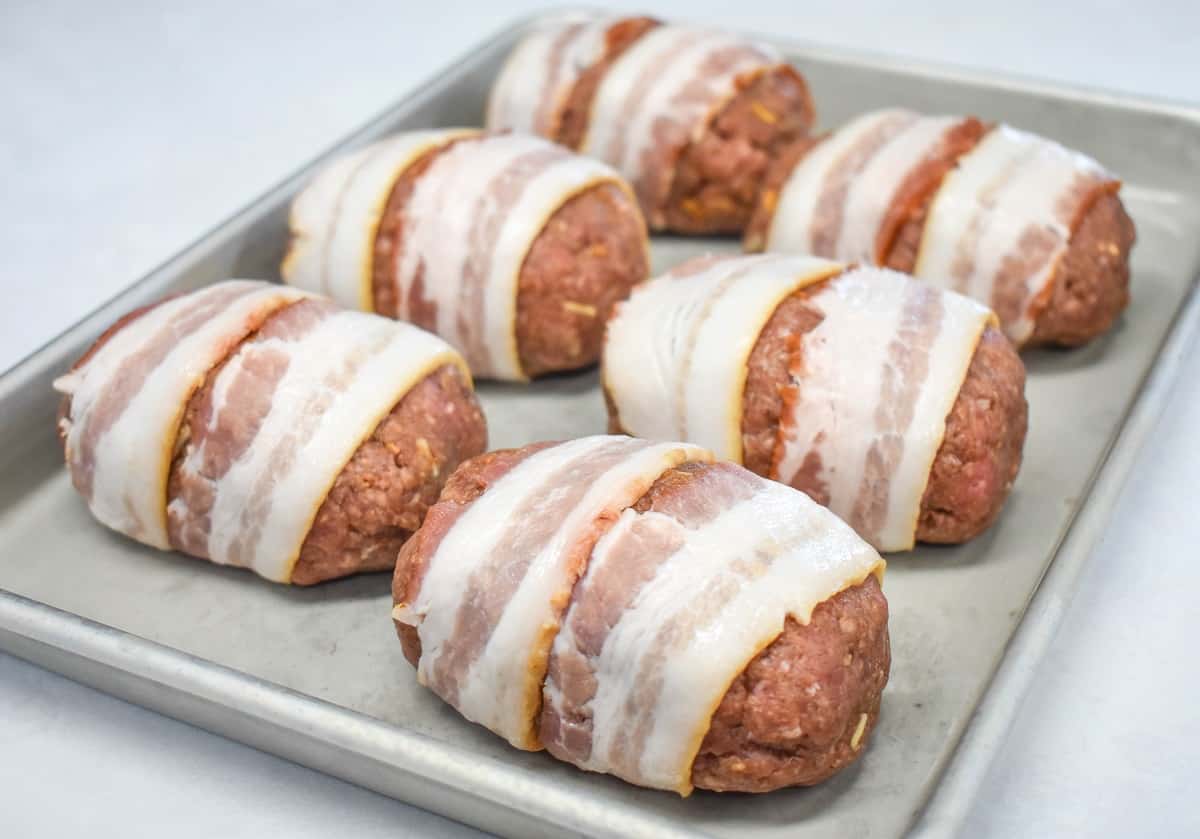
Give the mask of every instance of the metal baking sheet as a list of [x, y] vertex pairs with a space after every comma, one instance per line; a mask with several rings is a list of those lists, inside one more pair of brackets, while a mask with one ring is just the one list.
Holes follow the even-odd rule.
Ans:
[[[1029, 353], [1030, 434], [1020, 479], [997, 527], [969, 545], [892, 557], [887, 578], [894, 660], [879, 727], [862, 761], [824, 785], [757, 796], [697, 793], [687, 800], [576, 770], [543, 754], [521, 753], [467, 722], [416, 683], [389, 624], [389, 576], [370, 575], [308, 589], [278, 587], [241, 572], [141, 547], [95, 524], [69, 486], [53, 430], [55, 399], [49, 384], [118, 314], [152, 299], [230, 276], [275, 278], [284, 243], [286, 203], [312, 170], [299, 173], [0, 379], [0, 648], [132, 701], [465, 822], [507, 835], [706, 836], [897, 836], [915, 825], [926, 835], [947, 835], [957, 826], [1075, 580], [1200, 320], [1191, 286], [1200, 271], [1200, 110], [1136, 99], [781, 42], [812, 84], [823, 125], [835, 125], [865, 109], [899, 104], [927, 111], [973, 112], [1035, 130], [1092, 154], [1126, 177], [1124, 196], [1140, 230], [1133, 261], [1134, 302], [1113, 333], [1079, 351]], [[601, 432], [606, 422], [594, 371], [544, 380], [530, 387], [481, 385], [494, 447]], [[330, 152], [342, 152], [394, 130], [479, 123], [488, 83], [528, 22], [523, 22], [478, 48]], [[733, 241], [659, 238], [653, 243], [656, 270], [704, 250], [737, 250]]]

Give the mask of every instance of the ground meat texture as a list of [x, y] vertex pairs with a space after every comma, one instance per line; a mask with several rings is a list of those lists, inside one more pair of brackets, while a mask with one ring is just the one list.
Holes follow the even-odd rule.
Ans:
[[875, 577], [871, 577], [818, 605], [806, 626], [789, 617], [780, 636], [755, 658], [732, 683], [717, 709], [692, 767], [692, 783], [699, 788], [719, 791], [764, 792], [791, 786], [809, 786], [827, 779], [853, 762], [862, 752], [878, 720], [881, 696], [890, 671], [890, 643], [888, 631], [888, 604]]
[[532, 245], [523, 265], [518, 286], [516, 330], [521, 365], [529, 376], [574, 369], [594, 363], [600, 357], [605, 325], [613, 307], [650, 274], [644, 221], [632, 198], [614, 184], [602, 183], [579, 194], [562, 206], [552, 217]]
[[1084, 215], [1057, 270], [1050, 294], [1036, 317], [1030, 345], [1078, 346], [1089, 341], [1110, 329], [1129, 302], [1129, 256], [1136, 239], [1135, 226], [1116, 193], [1107, 193], [1100, 196]]
[[1025, 369], [1015, 349], [1002, 333], [990, 326], [982, 335], [946, 424], [943, 440], [933, 464], [920, 509], [916, 537], [919, 541], [950, 544], [965, 542], [986, 530], [999, 515], [1019, 470], [1027, 428], [1027, 403], [1024, 395]]
[[657, 20], [647, 17], [638, 17], [619, 20], [606, 32], [606, 51], [601, 60], [588, 67], [579, 77], [568, 94], [561, 115], [557, 135], [551, 139], [569, 148], [579, 149], [587, 132], [592, 102], [600, 83], [615, 60], [639, 38], [651, 29], [661, 24]]
[[[886, 601], [874, 576], [817, 606], [808, 625], [788, 619], [779, 637], [753, 659], [733, 681], [718, 708], [693, 766], [693, 782], [697, 787], [716, 790], [759, 792], [786, 786], [818, 783], [848, 765], [861, 751], [878, 717], [880, 698], [890, 667]], [[443, 535], [472, 502], [523, 459], [548, 444], [539, 444], [521, 449], [492, 452], [465, 462], [452, 476], [425, 526], [402, 548], [395, 572], [393, 594], [396, 603], [405, 601]], [[690, 463], [666, 471], [633, 506], [640, 512], [658, 509], [709, 465]], [[420, 657], [420, 641], [415, 628], [395, 623], [405, 656], [415, 667]]]
[[808, 88], [800, 74], [791, 66], [779, 66], [758, 76], [725, 105], [699, 140], [686, 147], [680, 156], [665, 211], [666, 228], [678, 232], [697, 234], [741, 233], [748, 224], [770, 163], [785, 149], [807, 135], [814, 113]]
[[[1118, 195], [1104, 192], [1084, 213], [1059, 264], [1047, 295], [1039, 303], [1041, 308], [1035, 316], [1033, 336], [1025, 346], [1042, 345], [1079, 346], [1109, 330], [1129, 302], [1129, 255], [1136, 238], [1135, 227]], [[932, 193], [923, 206], [919, 207], [900, 228], [886, 261], [888, 267], [911, 273], [916, 263], [927, 213], [933, 198]]]
[[[634, 200], [614, 184], [602, 182], [573, 196], [552, 215], [531, 245], [518, 278], [516, 329], [519, 357], [524, 371], [531, 376], [579, 368], [594, 363], [599, 357], [605, 324], [611, 308], [649, 275], [646, 227]], [[394, 318], [399, 312], [395, 280], [395, 255], [403, 245], [403, 216], [416, 182], [440, 150], [426, 155], [399, 178], [390, 196], [376, 239], [373, 280], [375, 310]], [[435, 313], [418, 308], [410, 312], [412, 323], [432, 331], [436, 328]]]
[[790, 385], [790, 365], [800, 347], [801, 337], [821, 323], [822, 315], [808, 304], [807, 299], [825, 284], [817, 283], [790, 296], [781, 302], [759, 335], [747, 363], [747, 378], [743, 393], [743, 414], [741, 427], [744, 465], [753, 472], [764, 476], [770, 474], [775, 465], [781, 419], [785, 405], [786, 392]]
[[392, 569], [401, 546], [419, 528], [429, 507], [433, 505], [448, 477], [462, 461], [487, 449], [486, 421], [472, 389], [456, 366], [446, 365], [434, 371], [416, 384], [378, 425], [370, 438], [363, 442], [337, 478], [313, 521], [293, 572], [293, 583], [306, 585], [357, 573]]
[[767, 237], [781, 191], [797, 165], [817, 144], [828, 138], [828, 133], [817, 137], [801, 137], [788, 143], [781, 148], [765, 170], [757, 199], [744, 232], [743, 247], [746, 252], [756, 253], [764, 250]]
[[[292, 583], [307, 585], [362, 572], [385, 570], [393, 567], [399, 547], [418, 527], [450, 473], [461, 461], [486, 449], [486, 423], [474, 393], [458, 368], [449, 365], [437, 368], [411, 388], [363, 442], [339, 474], [317, 512], [294, 565]], [[188, 401], [168, 482], [168, 502], [190, 490], [191, 497], [202, 497], [177, 467], [189, 453], [193, 428], [206, 419], [216, 377], [224, 363], [211, 369], [204, 383]], [[245, 340], [255, 341], [286, 308], [267, 319], [259, 330]], [[172, 546], [183, 550], [180, 535], [171, 529]], [[314, 305], [307, 301], [291, 305]]]

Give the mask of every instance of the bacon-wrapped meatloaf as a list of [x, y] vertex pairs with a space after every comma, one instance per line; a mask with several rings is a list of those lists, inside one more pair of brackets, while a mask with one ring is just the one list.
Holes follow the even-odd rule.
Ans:
[[330, 163], [294, 201], [290, 221], [292, 238], [281, 272], [289, 284], [331, 296], [343, 305], [409, 321], [440, 335], [462, 352], [476, 377], [515, 380], [590, 365], [598, 359], [604, 323], [613, 305], [649, 274], [645, 225], [627, 184], [610, 167], [532, 136], [486, 135], [470, 130], [437, 130], [396, 135]]
[[1049, 140], [1002, 125], [989, 126], [972, 117], [930, 117], [897, 109], [867, 113], [820, 140], [798, 143], [782, 154], [770, 172], [745, 239], [746, 249], [808, 254], [889, 266], [939, 286], [972, 296], [996, 310], [1002, 330], [1019, 347], [1043, 344], [1079, 345], [1109, 330], [1129, 300], [1129, 257], [1136, 231], [1118, 196], [1120, 181], [1093, 160]]
[[178, 550], [222, 564], [246, 567], [273, 581], [307, 584], [364, 571], [391, 569], [402, 542], [417, 529], [454, 466], [486, 449], [486, 427], [462, 357], [441, 339], [407, 324], [337, 308], [331, 301], [281, 286], [252, 281], [227, 281], [132, 312], [111, 327], [55, 386], [63, 395], [59, 424], [71, 479], [97, 519], [113, 529], [153, 547]]
[[489, 453], [460, 465], [420, 530], [401, 552], [394, 579], [394, 619], [405, 651], [421, 682], [466, 716], [524, 749], [541, 749], [587, 770], [614, 774], [632, 783], [688, 794], [693, 788], [753, 792], [820, 782], [851, 763], [864, 749], [877, 719], [890, 664], [886, 601], [879, 587], [884, 561], [847, 526], [797, 490], [765, 480], [696, 446], [601, 436]]
[[570, 15], [541, 24], [515, 48], [492, 89], [486, 116], [488, 128], [538, 134], [611, 163], [631, 182], [652, 229], [688, 233], [738, 233], [744, 229], [771, 158], [790, 143], [806, 135], [813, 120], [813, 107], [804, 79], [770, 47], [694, 26], [664, 24], [652, 19]]
[[619, 308], [608, 328], [602, 373], [612, 429], [654, 439], [682, 439], [704, 445], [723, 457], [797, 488], [832, 509], [880, 551], [908, 550], [918, 541], [961, 542], [978, 534], [997, 518], [1017, 474], [1026, 431], [1025, 368], [986, 306], [883, 268], [851, 267], [819, 258], [773, 255], [695, 259], [644, 286]]

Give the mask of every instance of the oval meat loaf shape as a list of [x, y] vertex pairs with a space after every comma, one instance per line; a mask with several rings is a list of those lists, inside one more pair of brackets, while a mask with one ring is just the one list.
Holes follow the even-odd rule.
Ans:
[[696, 446], [610, 435], [492, 452], [460, 465], [416, 536], [401, 550], [394, 578], [394, 618], [404, 651], [420, 681], [464, 715], [523, 749], [541, 749], [586, 770], [614, 774], [634, 784], [689, 794], [693, 788], [755, 792], [819, 782], [845, 767], [860, 754], [876, 721], [890, 663], [882, 558], [844, 523], [797, 491], [761, 478]]
[[1129, 257], [1136, 231], [1118, 195], [1120, 181], [1093, 160], [1049, 140], [1004, 125], [987, 126], [972, 117], [924, 116], [897, 108], [865, 114], [817, 142], [792, 146], [773, 166], [745, 238], [746, 249], [808, 254], [891, 267], [985, 302], [997, 313], [1003, 331], [1017, 346], [1082, 344], [1109, 330], [1129, 300]]
[[402, 542], [415, 531], [455, 466], [486, 449], [486, 426], [463, 358], [441, 339], [409, 325], [337, 308], [331, 301], [278, 285], [233, 279], [137, 310], [116, 322], [54, 386], [64, 395], [58, 424], [72, 481], [99, 522], [140, 542], [255, 571], [274, 582], [308, 584], [359, 572], [391, 569]]
[[910, 550], [916, 541], [955, 543], [970, 539], [988, 527], [998, 515], [1019, 469], [1027, 422], [1023, 364], [986, 307], [964, 296], [940, 290], [888, 269], [844, 266], [818, 257], [770, 255], [698, 258], [643, 286], [619, 307], [608, 327], [602, 375], [612, 430], [653, 439], [681, 439], [707, 447], [720, 457], [802, 490], [843, 518], [869, 543], [881, 551]]
[[807, 134], [813, 120], [813, 105], [803, 77], [771, 48], [727, 34], [684, 25], [662, 24], [652, 19], [568, 15], [541, 24], [514, 49], [491, 92], [485, 117], [488, 128], [538, 134], [611, 163], [631, 182], [652, 229], [688, 233], [741, 233], [749, 219], [758, 190], [772, 158], [784, 147]]
[[520, 381], [536, 375], [588, 366], [598, 359], [605, 320], [613, 304], [649, 275], [646, 227], [627, 184], [610, 167], [532, 136], [484, 135], [470, 130], [435, 130], [399, 134], [329, 163], [295, 199], [290, 215], [291, 240], [281, 274], [292, 285], [330, 296], [343, 305], [409, 321], [440, 335], [461, 351], [475, 376]]

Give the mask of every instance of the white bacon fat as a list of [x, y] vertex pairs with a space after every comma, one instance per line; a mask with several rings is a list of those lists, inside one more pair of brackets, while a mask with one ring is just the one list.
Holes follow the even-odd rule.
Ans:
[[578, 156], [539, 138], [513, 135], [475, 137], [461, 130], [400, 135], [335, 162], [296, 199], [291, 220], [296, 241], [283, 269], [287, 281], [328, 292], [344, 305], [371, 310], [374, 246], [380, 219], [397, 179], [425, 152], [459, 140], [439, 153], [416, 181], [406, 207], [402, 245], [394, 255], [394, 279], [399, 318], [424, 322], [463, 353], [476, 376], [513, 380], [527, 379], [520, 363], [515, 332], [517, 285], [526, 254], [555, 211], [579, 192], [606, 181], [628, 190], [615, 171], [598, 161]]
[[[1099, 190], [1112, 187], [1117, 180], [1094, 160], [1041, 137], [1001, 126], [984, 138], [978, 146], [960, 160], [958, 168], [948, 175], [929, 210], [914, 274], [925, 279], [991, 303], [1001, 315], [1006, 334], [1019, 345], [1033, 334], [1034, 303], [1048, 288], [1086, 203]], [[1013, 298], [1011, 306], [1003, 298]]]
[[945, 419], [954, 404], [983, 331], [995, 318], [985, 306], [958, 294], [945, 292], [896, 272], [867, 267], [839, 276], [808, 298], [808, 304], [823, 315], [823, 321], [800, 338], [801, 369], [793, 371], [796, 396], [784, 420], [784, 444], [777, 479], [791, 484], [800, 471], [817, 465], [817, 479], [828, 497], [828, 506], [880, 551], [899, 551], [913, 548], [920, 505], [934, 460], [945, 433]]
[[100, 522], [139, 541], [160, 548], [169, 548], [166, 521], [167, 480], [175, 443], [186, 404], [210, 370], [269, 315], [306, 295], [301, 291], [250, 281], [229, 281], [163, 302], [121, 328], [81, 365], [55, 381], [54, 388], [70, 398], [70, 411], [63, 424], [67, 463], [74, 483]]
[[[1085, 204], [1100, 190], [1113, 188], [1117, 181], [1093, 160], [1048, 140], [1001, 125], [989, 131], [943, 180], [928, 211], [914, 274], [934, 284], [972, 296], [997, 310], [1006, 334], [1019, 345], [1033, 332], [1033, 304], [1047, 289]], [[850, 261], [881, 262], [887, 255], [880, 250], [882, 228], [905, 180], [929, 160], [962, 119], [947, 117], [925, 117], [899, 109], [869, 113], [851, 121], [805, 155], [781, 188], [765, 242], [769, 251], [813, 254]]]
[[607, 31], [620, 19], [573, 14], [564, 16], [540, 26], [520, 42], [508, 58], [489, 96], [486, 123], [490, 130], [533, 134], [553, 139], [557, 136], [566, 99], [584, 71], [604, 58]]
[[589, 115], [586, 136], [580, 149], [614, 165], [632, 184], [652, 228], [665, 225], [664, 208], [672, 186], [677, 158], [687, 144], [699, 139], [722, 106], [736, 95], [740, 85], [779, 65], [782, 59], [770, 48], [746, 42], [729, 35], [688, 26], [666, 25], [652, 29], [621, 54], [608, 70], [596, 91]]
[[409, 132], [377, 143], [337, 159], [322, 170], [294, 200], [289, 221], [292, 239], [281, 270], [286, 283], [331, 297], [345, 307], [373, 312], [372, 273], [375, 242], [380, 221], [395, 183], [420, 157], [457, 139], [477, 133], [469, 130], [452, 129]]
[[662, 440], [683, 439], [710, 448], [719, 458], [741, 462], [742, 397], [747, 374], [747, 363], [759, 333], [781, 301], [798, 290], [842, 271], [841, 264], [811, 257], [765, 256], [695, 260], [638, 288], [618, 308], [607, 329], [604, 351], [603, 383], [617, 408], [621, 427], [632, 435]]
[[[549, 747], [555, 755], [590, 770], [608, 772], [645, 786], [690, 793], [690, 767], [715, 710], [733, 678], [782, 632], [788, 616], [806, 624], [817, 604], [883, 570], [881, 557], [833, 515], [800, 493], [728, 463], [712, 465], [652, 512], [637, 513], [631, 507], [666, 470], [688, 461], [711, 461], [711, 453], [685, 444], [657, 444], [620, 437], [593, 437], [555, 445], [530, 455], [493, 484], [452, 523], [429, 560], [418, 590], [393, 610], [396, 620], [416, 627], [422, 644], [417, 676], [462, 713], [525, 749]], [[590, 720], [581, 738], [545, 721], [570, 717], [575, 710]]]

